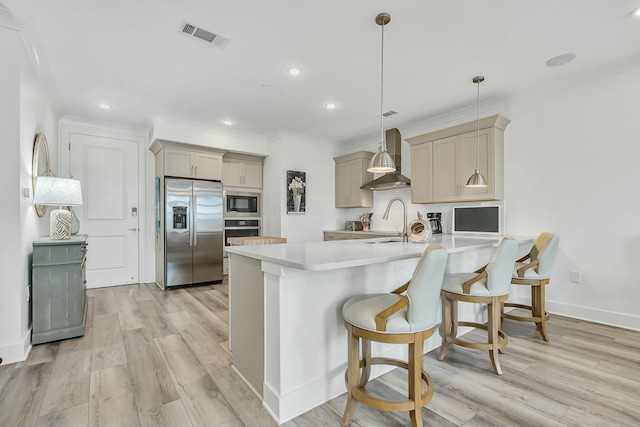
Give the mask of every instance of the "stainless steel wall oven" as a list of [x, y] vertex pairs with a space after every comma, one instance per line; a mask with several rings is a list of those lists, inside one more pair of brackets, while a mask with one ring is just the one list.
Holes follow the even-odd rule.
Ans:
[[232, 237], [245, 237], [260, 236], [260, 219], [225, 219], [224, 238], [225, 246], [229, 246], [228, 239]]

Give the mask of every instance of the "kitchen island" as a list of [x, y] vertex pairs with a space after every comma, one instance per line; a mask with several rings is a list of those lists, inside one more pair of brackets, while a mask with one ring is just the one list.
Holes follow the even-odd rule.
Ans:
[[[390, 237], [372, 239], [229, 247], [229, 333], [234, 368], [258, 396], [276, 421], [281, 424], [345, 392], [344, 375], [347, 360], [346, 335], [341, 313], [342, 303], [355, 294], [391, 291], [410, 279], [421, 254], [430, 243], [447, 248], [449, 254], [447, 272], [472, 271], [487, 263], [500, 241], [499, 237], [435, 235], [425, 243], [406, 243]], [[406, 346], [383, 346], [372, 343], [372, 353], [386, 357], [405, 358]], [[463, 320], [483, 322], [483, 314], [461, 305], [458, 316]], [[519, 255], [527, 253], [535, 238], [517, 238], [520, 244]], [[440, 337], [436, 334], [424, 344], [425, 353], [439, 346]], [[391, 367], [373, 366], [372, 378], [386, 372]]]

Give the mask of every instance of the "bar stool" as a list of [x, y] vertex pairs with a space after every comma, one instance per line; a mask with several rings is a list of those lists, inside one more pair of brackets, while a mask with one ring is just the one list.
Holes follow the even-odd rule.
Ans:
[[[507, 299], [510, 288], [511, 275], [513, 270], [517, 253], [518, 244], [515, 240], [504, 238], [495, 252], [489, 264], [473, 273], [466, 273], [446, 274], [443, 280], [442, 295], [442, 323], [440, 327], [442, 342], [438, 360], [443, 360], [451, 344], [459, 345], [467, 348], [488, 350], [493, 368], [498, 375], [502, 374], [498, 353], [508, 344], [508, 336], [500, 329], [501, 321], [501, 303]], [[457, 306], [458, 301], [483, 304], [488, 304], [488, 325], [472, 322], [459, 322], [457, 318], [458, 314]], [[488, 330], [488, 343], [471, 342], [457, 337], [458, 326], [467, 326]]]
[[511, 280], [511, 284], [531, 286], [531, 305], [504, 302], [502, 307], [516, 307], [526, 309], [531, 312], [531, 316], [519, 316], [502, 311], [502, 318], [527, 322], [535, 322], [538, 330], [545, 341], [549, 341], [545, 323], [550, 317], [545, 308], [545, 287], [550, 281], [550, 276], [559, 243], [559, 237], [550, 233], [545, 232], [540, 234], [529, 253], [516, 261], [515, 269]]
[[[343, 306], [344, 323], [348, 333], [348, 361], [346, 375], [346, 383], [348, 396], [341, 426], [348, 426], [355, 412], [357, 401], [374, 408], [390, 411], [410, 411], [411, 422], [413, 426], [422, 426], [421, 408], [431, 400], [433, 393], [433, 380], [423, 369], [423, 342], [431, 336], [438, 321], [437, 315], [438, 301], [448, 255], [444, 248], [430, 245], [423, 253], [411, 280], [389, 294], [366, 294], [352, 297]], [[369, 379], [371, 365], [384, 364], [400, 367], [408, 370], [408, 400], [390, 401], [374, 397], [366, 392], [365, 387]], [[371, 341], [393, 344], [409, 344], [408, 362], [395, 359], [379, 357], [371, 358]], [[362, 338], [362, 360], [358, 350]], [[426, 391], [422, 384], [423, 380], [426, 384]]]

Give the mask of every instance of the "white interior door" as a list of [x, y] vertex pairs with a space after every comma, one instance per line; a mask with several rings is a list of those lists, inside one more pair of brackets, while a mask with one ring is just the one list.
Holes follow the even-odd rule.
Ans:
[[86, 271], [88, 288], [138, 283], [138, 243], [139, 223], [138, 190], [138, 141], [127, 140], [75, 133], [70, 133], [70, 171], [74, 177], [81, 180], [84, 204], [73, 209], [80, 221], [80, 233], [89, 235]]

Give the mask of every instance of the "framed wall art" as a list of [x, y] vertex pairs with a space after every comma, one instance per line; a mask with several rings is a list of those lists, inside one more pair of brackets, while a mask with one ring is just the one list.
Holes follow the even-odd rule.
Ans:
[[306, 172], [294, 171], [289, 170], [287, 173], [287, 214], [305, 214], [306, 210], [306, 196], [307, 192], [306, 183]]

